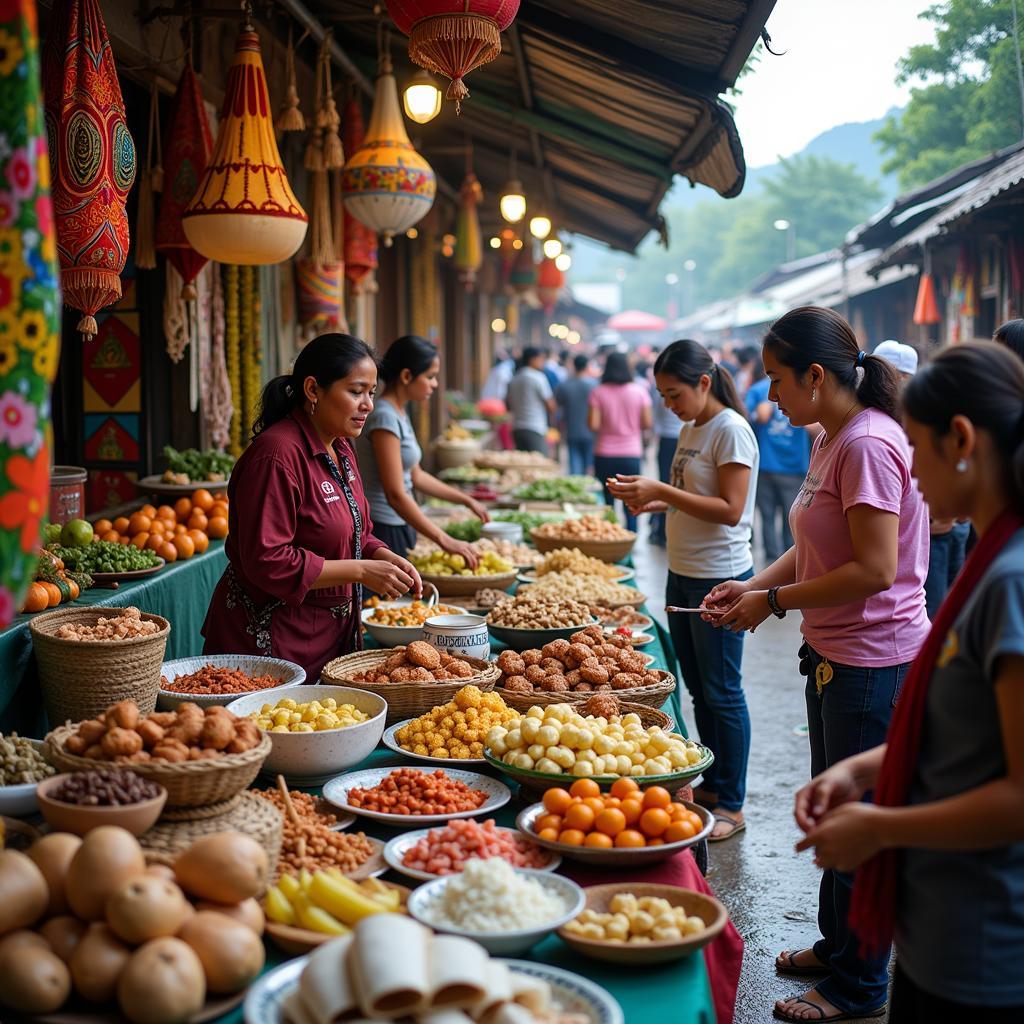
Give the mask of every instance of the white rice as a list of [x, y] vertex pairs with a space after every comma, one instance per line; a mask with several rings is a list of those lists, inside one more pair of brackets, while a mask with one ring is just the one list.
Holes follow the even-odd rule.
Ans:
[[431, 921], [439, 926], [480, 933], [497, 933], [519, 931], [543, 925], [566, 913], [564, 901], [550, 892], [537, 880], [518, 873], [502, 858], [470, 859], [460, 874], [451, 876], [440, 896], [425, 909]]

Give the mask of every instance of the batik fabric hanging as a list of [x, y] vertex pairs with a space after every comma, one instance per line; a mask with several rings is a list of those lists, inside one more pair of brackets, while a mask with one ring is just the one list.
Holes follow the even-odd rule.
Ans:
[[476, 276], [483, 262], [483, 251], [478, 207], [483, 198], [482, 188], [474, 173], [469, 171], [464, 180], [460, 190], [456, 232], [455, 261], [460, 280], [465, 284], [467, 291], [472, 290], [476, 280]]
[[[353, 294], [360, 294], [365, 280], [378, 266], [378, 250], [376, 233], [361, 222], [344, 206], [343, 218], [345, 277], [351, 284]], [[345, 152], [352, 154], [361, 147], [365, 136], [362, 113], [358, 100], [352, 98], [345, 104], [343, 122], [343, 139]]]

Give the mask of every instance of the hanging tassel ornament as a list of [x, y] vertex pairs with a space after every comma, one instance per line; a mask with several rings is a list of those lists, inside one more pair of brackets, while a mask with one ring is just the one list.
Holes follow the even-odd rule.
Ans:
[[302, 131], [306, 128], [305, 118], [300, 110], [295, 68], [295, 49], [293, 43], [292, 28], [290, 24], [286, 62], [286, 72], [288, 83], [285, 101], [280, 110], [275, 123], [275, 127], [279, 132]]
[[240, 274], [238, 265], [226, 265], [225, 270], [225, 354], [227, 374], [230, 390], [232, 411], [228, 440], [228, 451], [237, 458], [241, 453], [241, 412], [242, 406], [241, 385], [239, 282]]
[[[151, 86], [146, 163], [146, 167], [141, 176], [137, 204], [135, 264], [138, 268], [147, 270], [156, 268], [155, 227], [155, 208], [154, 193], [162, 190], [161, 147], [157, 87], [154, 79]], [[154, 141], [156, 150], [156, 163], [154, 164]]]
[[317, 125], [323, 129], [322, 149], [325, 168], [331, 170], [341, 170], [346, 163], [342, 141], [339, 132], [341, 125], [341, 118], [337, 108], [333, 93], [329, 44], [331, 34], [328, 32], [322, 41], [320, 55], [320, 73], [322, 77], [322, 108], [317, 111]]

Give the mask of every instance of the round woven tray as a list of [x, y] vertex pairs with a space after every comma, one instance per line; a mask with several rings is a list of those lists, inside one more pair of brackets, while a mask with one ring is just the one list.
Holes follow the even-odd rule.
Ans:
[[460, 656], [460, 660], [466, 661], [476, 670], [476, 674], [469, 678], [431, 683], [421, 682], [377, 684], [365, 682], [354, 678], [376, 668], [399, 648], [392, 648], [358, 652], [335, 659], [325, 666], [321, 674], [321, 682], [330, 684], [354, 686], [381, 696], [387, 701], [388, 708], [386, 721], [387, 725], [424, 714], [436, 706], [450, 701], [458, 690], [467, 685], [477, 686], [482, 692], [492, 690], [502, 673], [494, 663], [470, 657]]
[[282, 816], [273, 804], [252, 793], [246, 792], [208, 807], [199, 808], [191, 815], [181, 810], [164, 814], [153, 827], [139, 837], [147, 862], [170, 864], [196, 840], [205, 836], [231, 830], [243, 832], [257, 840], [266, 850], [269, 862], [269, 878], [274, 878], [282, 841]]
[[434, 586], [442, 597], [462, 596], [475, 594], [479, 589], [488, 588], [492, 589], [505, 590], [516, 582], [516, 572], [514, 569], [508, 573], [485, 576], [462, 576], [456, 575], [448, 576], [421, 574], [421, 578], [424, 583]]
[[127, 609], [100, 607], [71, 607], [36, 616], [29, 622], [45, 709], [50, 722], [79, 721], [97, 717], [111, 705], [126, 699], [134, 700], [144, 715], [155, 709], [170, 624], [164, 617], [143, 612], [142, 619], [156, 622], [161, 629], [154, 635], [114, 641], [80, 641], [55, 637], [57, 629], [64, 624], [95, 625], [100, 617], [115, 617]]
[[[580, 693], [572, 691], [557, 693], [536, 690], [531, 693], [522, 693], [510, 691], [500, 686], [496, 690], [508, 706], [524, 712], [533, 706], [545, 707], [553, 704], [562, 703], [578, 704], [583, 703], [593, 695], [593, 691]], [[660, 677], [661, 682], [649, 686], [611, 691], [614, 695], [625, 702], [657, 709], [661, 707], [676, 688], [676, 679], [672, 674], [664, 670], [651, 670]]]
[[[226, 800], [248, 787], [255, 778], [272, 748], [270, 736], [263, 732], [258, 746], [239, 754], [228, 754], [221, 757], [174, 763], [160, 761], [132, 762], [128, 765], [132, 771], [161, 785], [168, 790], [167, 807], [201, 807]], [[90, 759], [67, 753], [63, 748], [67, 738], [77, 731], [78, 725], [64, 725], [47, 734], [44, 746], [44, 757], [60, 771], [68, 772], [108, 768], [112, 765], [109, 761]]]
[[585, 555], [613, 563], [619, 562], [631, 552], [636, 542], [637, 534], [632, 532], [630, 537], [617, 540], [585, 540], [568, 537], [550, 537], [539, 534], [539, 528], [534, 528], [530, 533], [531, 541], [539, 552], [545, 553], [565, 547], [578, 549]]

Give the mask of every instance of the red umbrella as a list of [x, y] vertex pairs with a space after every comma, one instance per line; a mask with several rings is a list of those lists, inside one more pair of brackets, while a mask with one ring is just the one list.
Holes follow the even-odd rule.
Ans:
[[664, 330], [667, 326], [667, 321], [659, 316], [640, 310], [628, 310], [613, 315], [608, 322], [608, 327], [613, 330], [620, 331], [657, 331]]

